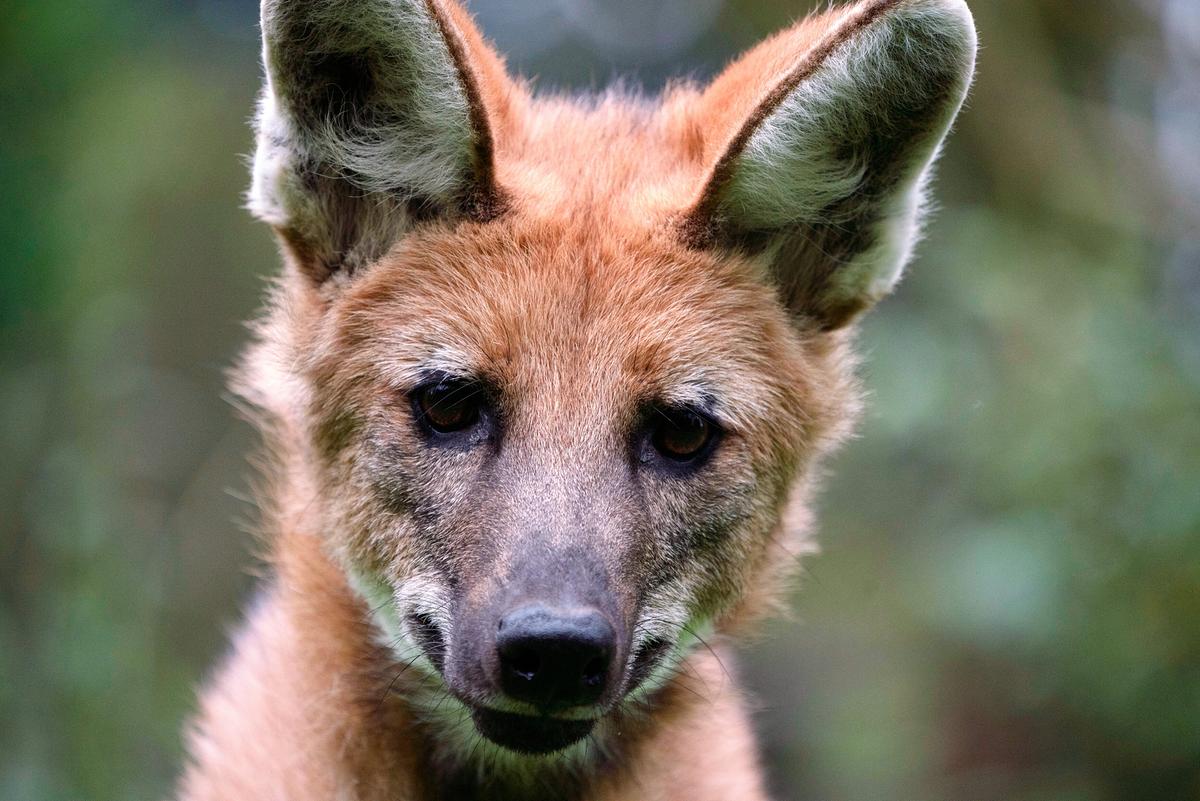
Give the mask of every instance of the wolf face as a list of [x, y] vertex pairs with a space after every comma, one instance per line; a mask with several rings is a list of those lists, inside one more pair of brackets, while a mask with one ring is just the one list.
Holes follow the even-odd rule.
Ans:
[[690, 649], [769, 608], [797, 553], [808, 550], [803, 508], [815, 463], [849, 430], [857, 405], [846, 326], [894, 285], [912, 247], [928, 170], [970, 81], [975, 47], [970, 15], [958, 0], [867, 0], [808, 19], [745, 55], [706, 89], [678, 86], [661, 98], [536, 99], [504, 70], [458, 7], [436, 0], [267, 0], [263, 6], [265, 82], [250, 207], [280, 234], [288, 268], [239, 381], [243, 394], [263, 410], [295, 492], [285, 524], [320, 536], [365, 602], [410, 694], [426, 704], [431, 725], [469, 745], [476, 734], [512, 753], [561, 752], [589, 735], [603, 746], [630, 716], [646, 711]]
[[[443, 678], [450, 692], [473, 709], [482, 733], [513, 748], [535, 751], [558, 748], [639, 686], [648, 691], [677, 648], [758, 591], [789, 563], [781, 553], [780, 513], [798, 471], [835, 436], [850, 395], [838, 348], [796, 330], [750, 262], [693, 252], [650, 229], [615, 232], [599, 218], [581, 236], [575, 224], [517, 220], [418, 231], [332, 300], [318, 345], [306, 357], [314, 442], [322, 465], [320, 490], [330, 516], [322, 525], [392, 637], [405, 648], [402, 655]], [[565, 717], [580, 723], [509, 739], [513, 714]]]

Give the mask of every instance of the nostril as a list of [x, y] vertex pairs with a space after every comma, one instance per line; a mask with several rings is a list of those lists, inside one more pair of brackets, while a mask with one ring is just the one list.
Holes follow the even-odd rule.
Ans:
[[607, 660], [597, 656], [587, 663], [584, 669], [583, 676], [583, 682], [588, 687], [593, 688], [602, 686], [607, 672]]
[[526, 681], [534, 681], [541, 666], [541, 659], [536, 652], [528, 649], [518, 649], [506, 656], [505, 661], [508, 668], [518, 677]]

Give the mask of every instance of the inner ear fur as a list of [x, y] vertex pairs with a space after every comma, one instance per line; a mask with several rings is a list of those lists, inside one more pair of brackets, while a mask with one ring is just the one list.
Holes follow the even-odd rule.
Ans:
[[976, 42], [971, 16], [962, 0], [863, 0], [810, 17], [759, 45], [731, 65], [704, 91], [698, 113], [710, 132], [705, 147], [707, 171], [699, 189], [679, 221], [679, 234], [692, 248], [735, 248], [767, 259], [785, 304], [823, 329], [843, 327], [894, 287], [918, 237], [926, 183], [938, 150], [966, 94], [973, 71]]
[[277, 229], [299, 269], [318, 283], [338, 272], [352, 272], [384, 254], [412, 225], [431, 217], [457, 216], [477, 220], [489, 220], [503, 211], [506, 198], [495, 177], [496, 122], [507, 121], [508, 80], [501, 62], [482, 39], [463, 10], [449, 0], [264, 0], [262, 7], [263, 55], [267, 75], [257, 121], [257, 145], [248, 207]]

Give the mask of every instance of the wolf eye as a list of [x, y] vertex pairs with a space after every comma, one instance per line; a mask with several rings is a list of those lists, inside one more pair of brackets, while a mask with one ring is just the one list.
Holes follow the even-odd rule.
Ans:
[[483, 399], [483, 391], [477, 384], [457, 379], [445, 378], [418, 388], [414, 393], [414, 404], [418, 417], [433, 430], [440, 433], [449, 433], [464, 430], [479, 421]]
[[705, 454], [713, 443], [716, 432], [715, 426], [705, 417], [691, 409], [660, 409], [655, 415], [656, 422], [651, 435], [651, 443], [662, 456], [677, 462], [688, 462], [696, 459]]

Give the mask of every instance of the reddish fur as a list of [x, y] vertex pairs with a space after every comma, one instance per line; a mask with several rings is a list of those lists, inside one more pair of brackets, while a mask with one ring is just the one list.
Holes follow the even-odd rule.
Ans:
[[[343, 419], [330, 417], [335, 409], [376, 410], [387, 407], [378, 387], [426, 331], [444, 331], [477, 349], [471, 356], [532, 413], [512, 424], [569, 452], [590, 420], [609, 418], [621, 399], [701, 364], [746, 403], [730, 439], [760, 481], [775, 482], [773, 506], [759, 513], [776, 522], [770, 542], [744, 544], [739, 603], [723, 610], [714, 652], [700, 650], [665, 691], [650, 722], [631, 722], [622, 762], [587, 781], [583, 798], [593, 800], [753, 801], [765, 797], [744, 702], [715, 655], [730, 664], [723, 637], [742, 632], [774, 604], [795, 552], [808, 551], [806, 502], [812, 465], [846, 433], [858, 409], [847, 334], [797, 326], [754, 261], [687, 248], [672, 227], [755, 111], [846, 12], [836, 11], [806, 20], [758, 46], [704, 90], [676, 86], [657, 107], [642, 106], [615, 95], [588, 106], [564, 99], [534, 100], [522, 85], [513, 82], [459, 7], [436, 3], [474, 80], [472, 98], [492, 127], [495, 180], [508, 204], [494, 221], [422, 224], [363, 275], [315, 283], [304, 275], [304, 253], [289, 249], [290, 267], [241, 375], [241, 391], [259, 408], [275, 462], [266, 512], [272, 576], [226, 662], [204, 694], [190, 741], [192, 760], [179, 792], [186, 801], [378, 799], [415, 801], [436, 798], [426, 761], [433, 744], [405, 701], [405, 678], [389, 689], [397, 668], [391, 656], [373, 644], [364, 602], [352, 593], [332, 553], [350, 553], [367, 560], [404, 560], [403, 544], [373, 542], [364, 500], [328, 500], [332, 483], [353, 481], [352, 460], [337, 448]], [[329, 532], [329, 519], [348, 526]]]

